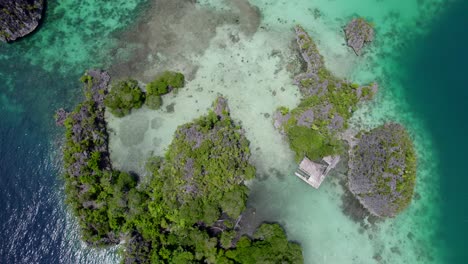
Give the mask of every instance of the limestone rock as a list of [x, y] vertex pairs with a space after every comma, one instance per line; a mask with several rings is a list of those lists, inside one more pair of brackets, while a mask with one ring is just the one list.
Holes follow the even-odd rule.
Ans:
[[412, 198], [415, 184], [416, 172], [416, 156], [412, 142], [403, 126], [395, 123], [389, 123], [367, 132], [362, 135], [359, 142], [350, 153], [349, 170], [348, 178], [350, 190], [362, 204], [366, 208], [374, 215], [381, 217], [394, 217], [408, 206]]
[[55, 116], [56, 125], [59, 126], [63, 126], [64, 124], [64, 122], [67, 118], [69, 114], [70, 113], [66, 112], [63, 108], [61, 108], [57, 110]]
[[0, 0], [0, 40], [4, 42], [10, 42], [27, 35], [34, 31], [39, 24], [44, 8], [44, 0]]
[[357, 55], [361, 55], [361, 49], [363, 48], [364, 44], [368, 42], [372, 42], [374, 38], [374, 30], [372, 26], [366, 21], [362, 18], [356, 18], [349, 22], [345, 29], [345, 33], [346, 37], [347, 45], [353, 49]]

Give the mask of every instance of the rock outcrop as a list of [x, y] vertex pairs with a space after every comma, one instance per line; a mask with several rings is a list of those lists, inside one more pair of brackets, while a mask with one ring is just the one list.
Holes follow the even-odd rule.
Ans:
[[412, 142], [404, 127], [398, 124], [393, 123], [389, 123], [365, 133], [361, 136], [360, 140], [350, 153], [349, 170], [348, 178], [349, 189], [361, 203], [372, 214], [381, 217], [394, 217], [408, 206], [411, 200], [414, 190], [416, 174], [416, 156]]
[[349, 22], [345, 29], [345, 33], [347, 45], [352, 48], [357, 55], [361, 55], [361, 50], [365, 43], [372, 42], [374, 38], [374, 30], [372, 26], [366, 21], [362, 18], [356, 18]]
[[[71, 142], [66, 146], [81, 146], [82, 151], [73, 152], [74, 162], [65, 166], [67, 174], [73, 177], [79, 177], [87, 174], [83, 172], [88, 170], [88, 164], [93, 152], [100, 153], [101, 159], [101, 165], [104, 170], [111, 171], [111, 165], [108, 150], [108, 135], [106, 129], [106, 125], [104, 117], [104, 108], [103, 101], [110, 80], [110, 76], [107, 72], [96, 70], [89, 70], [85, 76], [89, 78], [82, 78], [85, 88], [86, 100], [73, 111], [67, 115], [67, 119], [63, 121], [66, 128], [70, 130], [70, 137], [66, 139]], [[89, 141], [88, 145], [83, 143]]]
[[44, 0], [0, 0], [0, 40], [4, 42], [10, 42], [27, 35], [34, 31], [39, 24], [44, 8]]
[[56, 111], [55, 116], [56, 125], [59, 126], [63, 126], [65, 121], [67, 118], [69, 114], [69, 113], [64, 110], [64, 108], [61, 108]]
[[347, 128], [347, 123], [360, 102], [372, 99], [378, 88], [376, 83], [362, 86], [337, 77], [325, 67], [324, 60], [313, 40], [301, 26], [295, 26], [295, 32], [300, 54], [307, 65], [306, 71], [296, 76], [293, 81], [298, 86], [303, 97], [298, 107], [290, 111], [283, 107], [278, 109], [273, 115], [275, 128], [288, 137], [291, 147], [296, 153], [296, 159], [302, 159], [305, 155], [310, 159], [320, 159], [326, 156], [336, 154], [340, 151], [338, 136]]

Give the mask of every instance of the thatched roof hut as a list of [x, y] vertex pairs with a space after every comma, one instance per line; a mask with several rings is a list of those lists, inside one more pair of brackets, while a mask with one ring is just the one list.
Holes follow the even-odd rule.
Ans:
[[295, 174], [297, 176], [310, 185], [315, 188], [318, 189], [321, 184], [330, 171], [332, 169], [336, 166], [340, 159], [340, 156], [327, 156], [322, 159], [322, 162], [319, 163], [312, 161], [306, 157], [302, 160]]

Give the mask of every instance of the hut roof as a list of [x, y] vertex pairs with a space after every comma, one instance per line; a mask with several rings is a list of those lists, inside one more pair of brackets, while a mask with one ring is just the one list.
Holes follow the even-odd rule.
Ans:
[[322, 164], [318, 163], [312, 161], [305, 156], [299, 165], [299, 167], [295, 174], [297, 176], [315, 188], [318, 189], [322, 182], [329, 172], [329, 171], [335, 167], [338, 162], [340, 158], [339, 156], [328, 156], [322, 159], [327, 165]]

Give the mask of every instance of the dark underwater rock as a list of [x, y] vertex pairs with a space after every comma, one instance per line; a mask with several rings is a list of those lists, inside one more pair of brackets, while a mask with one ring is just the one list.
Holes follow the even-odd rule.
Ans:
[[372, 42], [374, 38], [374, 30], [372, 26], [366, 21], [362, 18], [356, 18], [349, 22], [345, 29], [345, 33], [346, 37], [347, 45], [353, 49], [357, 55], [361, 55], [361, 49], [363, 48], [364, 44], [368, 42]]
[[0, 0], [0, 40], [4, 42], [10, 42], [27, 35], [34, 31], [38, 27], [44, 8], [44, 0]]

